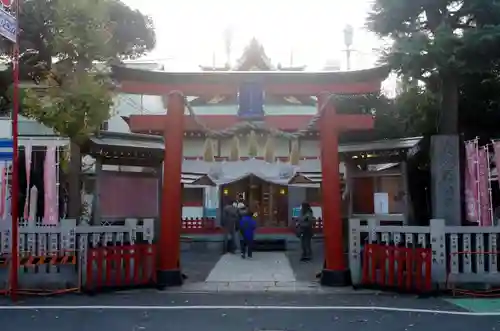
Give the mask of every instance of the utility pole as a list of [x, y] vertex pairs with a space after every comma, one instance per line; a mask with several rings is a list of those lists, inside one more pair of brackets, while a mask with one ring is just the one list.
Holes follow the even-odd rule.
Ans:
[[20, 106], [19, 67], [19, 20], [20, 4], [21, 0], [0, 0], [0, 18], [2, 22], [0, 29], [0, 36], [10, 41], [12, 45], [12, 61], [13, 69], [12, 73], [13, 85], [13, 93], [11, 122], [12, 126], [12, 162], [11, 207], [11, 251], [11, 266], [9, 274], [10, 294], [13, 301], [17, 300], [19, 264], [19, 190], [19, 152], [18, 115]]
[[346, 48], [345, 50], [346, 54], [346, 64], [347, 70], [351, 70], [351, 54], [352, 50], [351, 48], [353, 41], [353, 28], [350, 24], [346, 25], [343, 31], [344, 35], [344, 44]]

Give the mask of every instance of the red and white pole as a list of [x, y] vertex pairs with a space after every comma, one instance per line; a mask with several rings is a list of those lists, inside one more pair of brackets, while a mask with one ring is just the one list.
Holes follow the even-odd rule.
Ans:
[[[12, 127], [13, 149], [12, 183], [11, 203], [12, 231], [12, 262], [10, 270], [10, 290], [12, 300], [17, 300], [18, 282], [19, 258], [19, 223], [18, 225], [19, 214], [19, 142], [18, 121], [20, 97], [19, 92], [19, 31], [17, 27], [16, 32], [17, 34], [16, 41], [13, 46], [12, 62], [13, 64], [13, 90], [12, 113]], [[14, 6], [15, 15], [17, 24], [19, 28], [19, 20], [20, 0], [16, 0]]]

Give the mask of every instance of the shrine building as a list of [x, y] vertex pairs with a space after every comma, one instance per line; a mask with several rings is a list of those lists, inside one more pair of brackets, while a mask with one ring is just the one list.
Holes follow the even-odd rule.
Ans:
[[[318, 112], [317, 97], [291, 94], [287, 95], [268, 93], [262, 95], [262, 112], [242, 112], [241, 108], [244, 97], [240, 93], [187, 96], [191, 111], [186, 110], [183, 149], [182, 178], [182, 219], [215, 218], [218, 225], [219, 207], [241, 194], [252, 210], [257, 211], [260, 232], [269, 233], [289, 231], [301, 203], [305, 201], [311, 203], [315, 218], [322, 219], [321, 188], [322, 178], [318, 123], [315, 117]], [[406, 223], [411, 212], [411, 204], [409, 200], [406, 162], [409, 154], [413, 153], [421, 140], [417, 138], [351, 143], [342, 139], [339, 148], [342, 200], [342, 214], [344, 218], [360, 215], [384, 214], [389, 219], [398, 219]], [[304, 71], [306, 67], [284, 67], [280, 65], [273, 65], [259, 42], [252, 40], [235, 66], [215, 67], [201, 67], [200, 77], [204, 72], [267, 71], [298, 72]], [[157, 94], [152, 85], [162, 79], [162, 71], [120, 67], [114, 69], [113, 75], [121, 83], [122, 93], [143, 94]], [[134, 113], [123, 117], [132, 133], [148, 135], [164, 135], [164, 114]], [[384, 80], [388, 72], [384, 67], [352, 72], [359, 81]], [[369, 124], [359, 123], [346, 123], [352, 131], [369, 129]], [[149, 216], [157, 216], [159, 211], [145, 212]], [[306, 132], [298, 136], [293, 133], [299, 131]], [[343, 73], [330, 73], [339, 76], [339, 82]], [[103, 218], [117, 216], [102, 214]], [[149, 85], [152, 93], [145, 91]]]

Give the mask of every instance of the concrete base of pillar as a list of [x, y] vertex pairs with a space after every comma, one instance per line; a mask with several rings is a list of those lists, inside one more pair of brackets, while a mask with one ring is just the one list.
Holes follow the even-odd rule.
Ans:
[[320, 276], [320, 282], [322, 286], [336, 287], [349, 286], [351, 285], [351, 277], [349, 269], [343, 270], [333, 270], [323, 269]]
[[181, 270], [158, 270], [157, 273], [157, 279], [158, 289], [163, 290], [168, 287], [175, 286], [181, 286], [185, 277], [182, 273]]

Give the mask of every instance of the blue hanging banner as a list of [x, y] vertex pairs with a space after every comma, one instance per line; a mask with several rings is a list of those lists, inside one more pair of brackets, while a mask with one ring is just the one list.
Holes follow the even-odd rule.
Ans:
[[13, 139], [3, 138], [1, 139], [0, 140], [0, 161], [12, 161], [13, 159]]
[[239, 87], [238, 97], [239, 107], [238, 112], [238, 116], [247, 119], [261, 119], [264, 115], [264, 91], [262, 87], [259, 83], [244, 83]]

